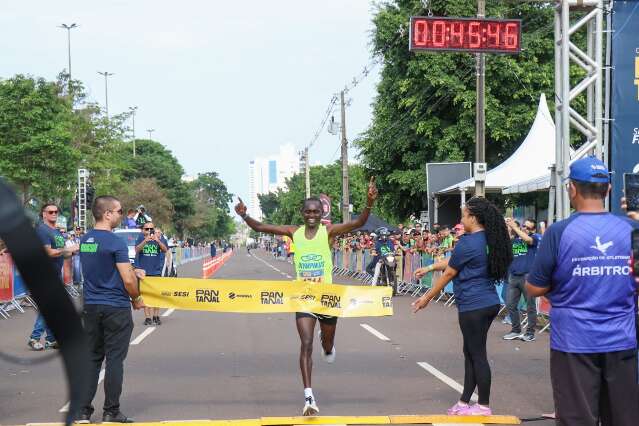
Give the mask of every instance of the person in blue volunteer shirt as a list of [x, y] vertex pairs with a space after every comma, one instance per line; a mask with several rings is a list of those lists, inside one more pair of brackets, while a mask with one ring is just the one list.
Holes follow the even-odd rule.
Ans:
[[[500, 301], [496, 289], [496, 282], [505, 278], [512, 259], [512, 251], [509, 237], [504, 218], [494, 205], [484, 198], [472, 197], [463, 208], [461, 221], [465, 232], [459, 239], [452, 252], [451, 257], [415, 271], [415, 275], [418, 279], [427, 273], [436, 270], [443, 270], [443, 274], [433, 285], [431, 289], [412, 304], [415, 313], [426, 307], [433, 298], [437, 297], [447, 284], [454, 279], [453, 288], [458, 311], [459, 323], [463, 338], [463, 349], [465, 364], [464, 387], [460, 399], [448, 411], [448, 415], [492, 415], [489, 405], [491, 382], [491, 371], [487, 356], [486, 344], [488, 331], [500, 308]], [[476, 387], [478, 391], [478, 404], [469, 405], [471, 397]]]
[[570, 168], [568, 190], [571, 203], [576, 212], [569, 217], [550, 226], [545, 233], [526, 283], [527, 292], [533, 296], [546, 295], [551, 303], [550, 370], [557, 421], [558, 425], [599, 425], [634, 426], [639, 420], [639, 386], [637, 382], [637, 340], [635, 327], [637, 286], [631, 274], [629, 263], [631, 255], [631, 231], [639, 227], [638, 222], [606, 212], [604, 201], [610, 190], [609, 172], [604, 163], [594, 157], [588, 157], [575, 161]]
[[[520, 339], [527, 342], [535, 341], [535, 330], [537, 321], [536, 298], [527, 294], [525, 290], [525, 276], [529, 271], [534, 261], [541, 235], [536, 232], [536, 220], [528, 218], [524, 223], [524, 229], [520, 228], [519, 223], [511, 218], [506, 218], [506, 223], [512, 237], [513, 260], [509, 270], [506, 297], [506, 303], [512, 326], [511, 332], [503, 336], [503, 340], [511, 340]], [[525, 297], [527, 306], [527, 316], [528, 322], [526, 332], [522, 334], [518, 304], [522, 295]]]
[[[136, 256], [135, 261], [136, 267], [144, 270], [147, 276], [161, 276], [164, 265], [165, 257], [164, 253], [168, 250], [168, 243], [161, 233], [156, 232], [153, 222], [145, 222], [142, 228], [142, 233], [137, 239], [135, 245]], [[161, 321], [159, 315], [159, 308], [151, 307], [145, 308], [145, 318], [144, 325], [161, 325]]]
[[76, 416], [75, 423], [86, 424], [91, 422], [91, 416], [94, 410], [92, 402], [96, 392], [102, 363], [106, 359], [104, 382], [105, 395], [102, 420], [111, 423], [129, 423], [134, 422], [120, 411], [120, 398], [122, 391], [124, 368], [124, 361], [127, 355], [133, 327], [131, 308], [138, 309], [145, 308], [140, 294], [137, 279], [144, 277], [144, 270], [133, 270], [128, 257], [128, 248], [125, 242], [111, 231], [120, 224], [123, 214], [121, 204], [116, 198], [109, 196], [100, 196], [95, 199], [91, 210], [95, 220], [95, 227], [81, 238], [80, 255], [84, 278], [84, 305], [82, 317], [89, 344], [90, 370], [87, 375], [89, 383], [86, 394], [81, 395], [79, 403], [80, 410]]
[[[65, 238], [56, 227], [56, 224], [59, 212], [59, 208], [54, 203], [45, 203], [41, 209], [41, 214], [42, 222], [37, 226], [36, 231], [43, 245], [48, 256], [52, 258], [56, 270], [62, 280], [62, 271], [64, 259], [70, 257], [80, 249], [76, 243], [65, 247]], [[46, 349], [58, 349], [57, 341], [49, 328], [46, 324], [42, 315], [38, 312], [35, 323], [28, 342], [28, 345], [32, 350], [39, 351]], [[45, 346], [40, 342], [41, 336], [46, 333]]]

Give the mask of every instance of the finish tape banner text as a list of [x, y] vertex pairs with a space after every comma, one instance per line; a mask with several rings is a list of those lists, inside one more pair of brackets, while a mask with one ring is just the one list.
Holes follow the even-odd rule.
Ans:
[[140, 290], [146, 306], [152, 307], [221, 312], [252, 313], [282, 313], [307, 312], [342, 317], [393, 316], [392, 295], [392, 287], [378, 286], [354, 286], [314, 283], [299, 281], [235, 280], [212, 280], [185, 278], [147, 277], [140, 282]]

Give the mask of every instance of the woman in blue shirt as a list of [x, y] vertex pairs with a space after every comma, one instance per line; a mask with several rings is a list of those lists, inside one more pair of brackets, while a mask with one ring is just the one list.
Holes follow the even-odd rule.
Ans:
[[[435, 264], [415, 271], [416, 278], [420, 278], [428, 272], [435, 270], [444, 270], [442, 275], [429, 291], [413, 303], [413, 312], [417, 312], [425, 307], [454, 278], [453, 286], [458, 312], [459, 323], [463, 338], [463, 349], [465, 361], [464, 389], [459, 401], [447, 411], [451, 415], [491, 415], [489, 403], [491, 380], [491, 372], [487, 357], [486, 344], [488, 331], [500, 308], [500, 301], [495, 288], [495, 282], [504, 278], [512, 259], [512, 252], [510, 240], [504, 219], [495, 206], [484, 198], [472, 197], [463, 208], [461, 221], [465, 231], [453, 250], [451, 257]], [[476, 387], [478, 391], [478, 404], [469, 405], [470, 399]]]

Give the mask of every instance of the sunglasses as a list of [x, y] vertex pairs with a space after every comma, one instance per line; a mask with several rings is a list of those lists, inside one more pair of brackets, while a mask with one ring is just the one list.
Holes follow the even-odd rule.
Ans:
[[118, 210], [109, 210], [109, 211], [120, 214], [121, 216], [123, 213], [123, 209], [121, 208]]
[[150, 231], [155, 229], [151, 227], [149, 228], [143, 228], [144, 231]]
[[46, 211], [47, 214], [58, 214], [58, 210], [53, 210], [51, 211]]

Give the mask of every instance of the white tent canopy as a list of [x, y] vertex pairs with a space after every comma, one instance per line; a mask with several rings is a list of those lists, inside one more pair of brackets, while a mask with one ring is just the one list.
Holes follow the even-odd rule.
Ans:
[[[545, 95], [541, 94], [536, 116], [527, 136], [514, 153], [501, 164], [487, 172], [485, 186], [487, 192], [501, 192], [509, 187], [513, 189], [518, 185], [530, 183], [545, 179], [549, 182], [549, 169], [555, 161], [555, 126], [547, 105]], [[474, 192], [475, 181], [471, 178], [439, 191], [437, 194], [448, 194], [464, 192]], [[542, 181], [541, 185], [547, 188], [548, 184]], [[521, 192], [516, 190], [510, 192]]]

